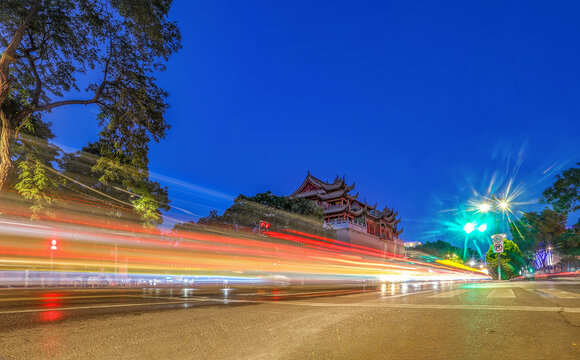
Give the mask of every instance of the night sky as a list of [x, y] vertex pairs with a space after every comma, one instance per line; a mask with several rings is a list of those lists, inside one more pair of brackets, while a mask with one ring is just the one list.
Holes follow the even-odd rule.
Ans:
[[[223, 211], [238, 193], [251, 195], [268, 190], [287, 196], [301, 184], [308, 171], [324, 180], [333, 180], [338, 175], [346, 177], [369, 203], [395, 207], [402, 219], [404, 241], [446, 240], [463, 245], [448, 232], [449, 224], [458, 221], [455, 211], [478, 193], [485, 193], [495, 173], [494, 191], [501, 191], [508, 178], [523, 190], [517, 201], [535, 203], [542, 190], [551, 184], [554, 175], [580, 160], [580, 2], [489, 1], [483, 2], [442, 1], [377, 2], [327, 1], [181, 1], [176, 1], [172, 14], [183, 34], [183, 49], [169, 60], [167, 71], [158, 77], [161, 85], [170, 93], [167, 120], [172, 126], [164, 142], [151, 146], [150, 167], [155, 179], [169, 186], [172, 204], [204, 216], [213, 208]], [[78, 149], [97, 138], [96, 108], [71, 107], [55, 110], [47, 119], [53, 122], [58, 144], [67, 150]], [[174, 209], [168, 216], [185, 220], [196, 218]], [[521, 210], [542, 209], [536, 204], [520, 204]]]

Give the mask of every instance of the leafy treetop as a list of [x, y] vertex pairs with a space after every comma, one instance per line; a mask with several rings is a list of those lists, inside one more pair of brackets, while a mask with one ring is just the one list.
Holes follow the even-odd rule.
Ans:
[[[167, 19], [172, 0], [135, 1], [131, 0], [5, 0], [0, 3], [0, 46], [4, 47], [0, 61], [0, 190], [5, 186], [13, 168], [10, 145], [20, 132], [31, 120], [31, 115], [49, 111], [62, 106], [93, 104], [99, 108], [98, 121], [101, 128], [100, 140], [111, 147], [111, 156], [101, 158], [102, 167], [120, 161], [119, 156], [126, 160], [146, 178], [148, 144], [151, 139], [158, 141], [163, 138], [169, 126], [163, 118], [168, 105], [166, 101], [167, 93], [159, 87], [153, 74], [164, 70], [164, 63], [180, 46], [180, 33], [176, 24]], [[7, 111], [7, 101], [18, 102], [18, 111]], [[77, 99], [63, 99], [74, 93], [81, 93]]]
[[[520, 271], [525, 264], [524, 258], [518, 246], [515, 242], [506, 239], [504, 242], [504, 252], [500, 255], [501, 264], [502, 279], [510, 279], [518, 276]], [[490, 247], [486, 254], [486, 259], [488, 271], [491, 276], [497, 278], [498, 255], [493, 250], [493, 246]]]
[[576, 168], [570, 168], [562, 172], [562, 175], [557, 175], [557, 179], [552, 186], [544, 191], [542, 201], [551, 204], [557, 212], [574, 212], [580, 209], [580, 167]]

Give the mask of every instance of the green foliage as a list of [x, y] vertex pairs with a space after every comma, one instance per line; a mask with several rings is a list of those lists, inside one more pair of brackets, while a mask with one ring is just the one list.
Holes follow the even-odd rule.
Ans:
[[567, 254], [571, 256], [580, 256], [580, 218], [577, 223], [573, 226], [566, 230], [566, 232], [561, 236], [557, 245], [559, 252], [563, 254]]
[[544, 191], [542, 201], [551, 204], [556, 211], [564, 213], [574, 212], [580, 209], [580, 167], [576, 168], [570, 168], [562, 172], [562, 175], [557, 175], [557, 179], [552, 186]]
[[[462, 256], [465, 249], [454, 246], [447, 242], [440, 240], [435, 241], [437, 242], [427, 242], [424, 244], [415, 248], [415, 250], [419, 251], [439, 257], [445, 259], [449, 259], [463, 264]], [[475, 257], [475, 258], [479, 257], [475, 251], [468, 248], [467, 251], [467, 258]]]
[[[100, 203], [108, 204], [108, 215], [131, 220], [137, 220], [147, 227], [153, 227], [163, 222], [161, 211], [170, 210], [167, 187], [163, 187], [158, 183], [150, 180], [146, 171], [133, 169], [130, 159], [118, 155], [114, 158], [102, 156], [103, 153], [110, 153], [110, 149], [99, 142], [90, 144], [81, 151], [71, 154], [66, 154], [60, 162], [63, 173], [67, 180], [64, 185], [67, 191], [81, 197], [85, 197]], [[103, 162], [115, 164], [110, 166], [103, 166]]]
[[567, 217], [566, 213], [559, 213], [553, 210], [546, 208], [540, 213], [532, 212], [526, 213], [518, 220], [511, 223], [510, 228], [513, 240], [519, 247], [526, 258], [531, 259], [535, 256], [535, 252], [540, 248], [553, 247], [563, 254], [567, 253], [574, 247], [575, 233], [573, 230], [566, 230]]
[[[202, 225], [209, 225], [213, 224], [218, 223], [220, 222], [220, 218], [218, 214], [217, 210], [210, 210], [208, 216], [203, 218], [200, 218], [197, 223], [197, 224]], [[187, 223], [183, 223], [186, 228], [185, 224], [189, 224]], [[176, 226], [179, 225], [181, 224], [176, 224]], [[175, 229], [175, 225], [174, 228]]]
[[580, 253], [579, 253], [575, 255], [565, 255], [560, 258], [559, 266], [560, 265], [561, 266], [568, 271], [573, 270], [580, 268], [580, 259], [579, 257]]
[[161, 187], [159, 183], [151, 181], [144, 181], [135, 186], [133, 194], [138, 197], [131, 201], [136, 212], [144, 226], [151, 228], [155, 227], [163, 222], [161, 210], [170, 211], [167, 187]]
[[[515, 242], [506, 239], [504, 242], [504, 253], [502, 253], [500, 257], [501, 261], [501, 267], [502, 279], [510, 279], [519, 276], [519, 272], [525, 264], [525, 261], [523, 255], [518, 246]], [[497, 278], [498, 256], [493, 250], [493, 246], [491, 246], [486, 254], [486, 260], [489, 273], [492, 277]]]
[[[98, 108], [99, 140], [110, 152], [101, 154], [96, 166], [103, 182], [121, 180], [122, 167], [129, 165], [145, 179], [148, 165], [148, 145], [151, 140], [160, 141], [169, 127], [163, 115], [168, 108], [167, 93], [157, 85], [154, 74], [164, 70], [164, 62], [181, 47], [179, 30], [174, 22], [167, 20], [172, 0], [135, 1], [131, 0], [40, 0], [36, 1], [6, 0], [0, 3], [0, 42], [4, 55], [0, 61], [0, 113], [10, 128], [3, 126], [0, 130], [16, 138], [16, 129], [30, 129], [30, 117], [63, 106], [92, 104]], [[11, 159], [2, 158], [0, 162], [0, 190], [6, 185], [5, 180], [12, 168]], [[150, 203], [146, 195], [139, 195], [143, 198], [135, 204], [146, 218], [153, 218]], [[10, 111], [10, 101], [17, 101], [17, 111]], [[4, 153], [11, 144], [3, 143]], [[78, 99], [63, 99], [77, 94]], [[80, 87], [90, 81], [84, 90]]]
[[[27, 200], [31, 211], [31, 217], [36, 220], [39, 215], [47, 210], [47, 206], [53, 202], [52, 194], [57, 190], [59, 183], [53, 165], [62, 151], [50, 141], [55, 137], [50, 128], [51, 123], [45, 123], [35, 116], [28, 116], [19, 133], [17, 138], [13, 139], [11, 146], [13, 150], [11, 156], [16, 168], [9, 179], [8, 186], [14, 189]], [[14, 113], [17, 102], [9, 101], [10, 105], [7, 110]]]
[[40, 159], [32, 155], [29, 155], [18, 164], [18, 181], [15, 186], [15, 188], [26, 200], [32, 200], [32, 205], [29, 207], [32, 212], [32, 219], [38, 219], [39, 214], [46, 206], [52, 202], [52, 198], [47, 194], [48, 190], [56, 189], [56, 185], [53, 179], [47, 173], [45, 166]]
[[292, 197], [277, 196], [272, 194], [270, 190], [264, 193], [259, 193], [254, 196], [249, 197], [241, 194], [234, 200], [239, 202], [248, 201], [257, 204], [263, 205], [271, 208], [311, 217], [321, 220], [323, 220], [323, 210], [314, 203], [313, 201], [296, 197], [290, 198]]
[[450, 260], [459, 263], [463, 264], [464, 262], [462, 258], [456, 253], [453, 253], [448, 256], [449, 261]]
[[195, 222], [191, 221], [188, 222], [178, 223], [174, 225], [172, 231], [185, 231], [185, 232], [189, 231], [193, 231], [198, 230], [199, 227], [197, 226]]
[[273, 195], [270, 191], [252, 196], [239, 195], [234, 201], [234, 204], [230, 207], [219, 217], [215, 211], [210, 212], [210, 216], [203, 218], [198, 221], [198, 225], [207, 224], [221, 223], [252, 228], [256, 228], [260, 219], [271, 223], [271, 230], [275, 231], [281, 229], [288, 228], [328, 237], [333, 236], [335, 232], [323, 228], [323, 211], [312, 201], [300, 198], [292, 198]]

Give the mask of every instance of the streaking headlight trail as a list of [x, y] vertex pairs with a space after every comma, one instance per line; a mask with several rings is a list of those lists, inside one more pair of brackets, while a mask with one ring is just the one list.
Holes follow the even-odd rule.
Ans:
[[70, 203], [58, 209], [58, 216], [46, 216], [37, 221], [26, 220], [13, 203], [5, 202], [0, 220], [0, 280], [5, 286], [156, 286], [160, 285], [183, 286], [216, 283], [222, 284], [239, 282], [261, 286], [290, 284], [297, 281], [313, 283], [331, 280], [348, 282], [361, 279], [386, 282], [446, 280], [489, 280], [487, 275], [475, 269], [448, 261], [429, 261], [414, 259], [291, 229], [272, 231], [259, 235], [249, 228], [222, 226], [196, 226], [193, 230], [164, 232], [144, 228], [137, 224], [98, 215], [88, 209], [86, 204]]

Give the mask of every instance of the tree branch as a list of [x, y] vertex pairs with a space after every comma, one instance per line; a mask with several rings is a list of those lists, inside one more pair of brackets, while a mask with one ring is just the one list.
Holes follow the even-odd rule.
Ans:
[[[36, 67], [35, 61], [32, 57], [28, 49], [23, 52], [28, 60], [30, 66], [35, 78], [36, 84], [35, 88], [35, 92], [32, 100], [32, 104], [35, 108], [38, 104], [42, 90], [42, 83]], [[34, 48], [34, 41], [31, 34], [29, 32], [29, 40], [31, 44], [32, 48]]]
[[94, 97], [92, 99], [80, 100], [66, 100], [50, 103], [40, 106], [36, 107], [33, 111], [46, 111], [51, 110], [55, 108], [67, 105], [87, 105], [95, 103], [99, 100], [100, 96], [106, 85], [110, 84], [109, 82], [103, 81], [95, 93]]
[[97, 103], [106, 85], [110, 85], [115, 83], [107, 81], [107, 77], [111, 58], [110, 56], [106, 61], [103, 80], [95, 92], [93, 99], [81, 100], [67, 100], [59, 101], [35, 107], [32, 111], [47, 111], [53, 109], [57, 107], [68, 105], [87, 105]]
[[9, 64], [15, 61], [15, 56], [17, 48], [19, 47], [25, 34], [25, 33], [33, 19], [41, 8], [41, 3], [37, 1], [33, 3], [33, 4], [30, 10], [24, 19], [20, 24], [2, 55], [0, 59], [0, 105], [3, 103], [7, 96], [9, 91], [9, 84], [10, 80], [9, 76]]
[[8, 46], [7, 46], [0, 59], [0, 68], [7, 67], [9, 63], [13, 61], [17, 49], [21, 42], [23, 37], [31, 22], [33, 18], [40, 9], [42, 4], [38, 1], [33, 4], [33, 5], [25, 18], [20, 24]]

